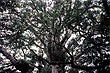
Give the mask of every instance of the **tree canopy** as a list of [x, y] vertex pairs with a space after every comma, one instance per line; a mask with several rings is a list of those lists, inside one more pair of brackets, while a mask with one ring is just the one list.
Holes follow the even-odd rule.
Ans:
[[110, 11], [110, 4], [108, 0], [55, 0], [1, 0], [0, 3], [0, 73], [81, 73], [79, 72], [86, 73], [109, 73], [110, 71], [110, 19], [110, 15], [109, 17]]

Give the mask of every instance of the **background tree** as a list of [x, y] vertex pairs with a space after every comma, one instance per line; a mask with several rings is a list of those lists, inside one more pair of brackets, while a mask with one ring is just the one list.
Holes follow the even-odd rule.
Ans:
[[[1, 68], [2, 72], [5, 71], [5, 68], [10, 68], [12, 73], [13, 70], [14, 72], [18, 70], [22, 72], [23, 73], [30, 73], [35, 72], [40, 73], [64, 73], [66, 72], [71, 73], [76, 72], [74, 73], [79, 73], [79, 71], [90, 73], [94, 73], [94, 72], [98, 73], [109, 72], [110, 66], [110, 62], [109, 64], [110, 58], [109, 50], [110, 48], [110, 34], [109, 18], [105, 15], [108, 15], [104, 6], [104, 4], [103, 0], [101, 1], [97, 1], [89, 0], [85, 1], [75, 0], [76, 1], [70, 0], [58, 0], [50, 1], [44, 0], [46, 1], [38, 0], [40, 1], [34, 0], [28, 0], [24, 1], [20, 0], [12, 1], [14, 0], [7, 0], [5, 1], [3, 0], [0, 2], [6, 5], [1, 5], [1, 12], [0, 12], [2, 15], [0, 23], [1, 23], [0, 30], [1, 34], [0, 39], [0, 53], [2, 53], [1, 60], [2, 66]], [[5, 64], [2, 62], [6, 62], [6, 59], [6, 58], [11, 61], [9, 61]], [[7, 57], [3, 59], [3, 55]], [[12, 7], [8, 6], [7, 5], [12, 5], [10, 6]], [[11, 3], [13, 4], [8, 4]], [[34, 71], [33, 70], [34, 67]]]

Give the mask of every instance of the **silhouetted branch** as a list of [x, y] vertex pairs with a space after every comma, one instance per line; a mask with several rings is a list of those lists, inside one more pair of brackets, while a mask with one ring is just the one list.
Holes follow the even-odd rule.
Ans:
[[107, 1], [108, 0], [102, 0], [103, 6], [108, 17], [109, 17], [109, 7]]

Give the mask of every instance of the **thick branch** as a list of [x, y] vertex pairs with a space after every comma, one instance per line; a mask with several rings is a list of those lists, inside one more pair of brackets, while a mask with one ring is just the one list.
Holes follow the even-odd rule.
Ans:
[[109, 7], [107, 1], [108, 0], [102, 0], [103, 6], [107, 15], [109, 16]]

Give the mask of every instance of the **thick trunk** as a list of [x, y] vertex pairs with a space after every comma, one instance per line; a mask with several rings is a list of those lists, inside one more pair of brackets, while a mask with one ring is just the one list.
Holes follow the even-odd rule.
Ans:
[[51, 65], [52, 69], [52, 72], [50, 73], [65, 73], [64, 68], [66, 66], [62, 65]]
[[58, 73], [57, 66], [58, 65], [52, 65], [52, 73]]

